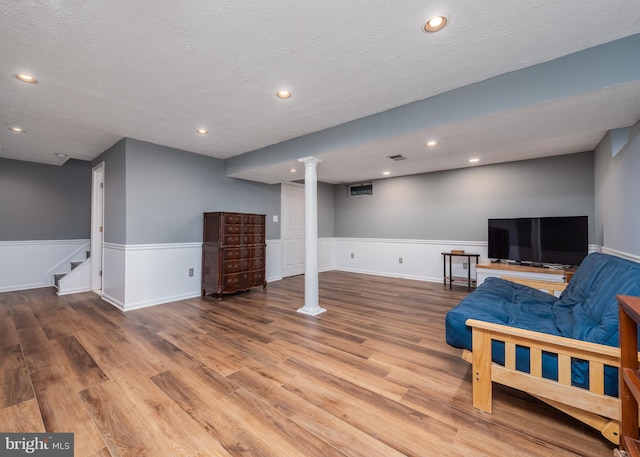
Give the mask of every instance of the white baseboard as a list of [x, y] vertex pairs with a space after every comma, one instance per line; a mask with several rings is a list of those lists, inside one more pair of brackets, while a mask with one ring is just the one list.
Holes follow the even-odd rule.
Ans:
[[58, 292], [57, 294], [60, 296], [67, 295], [69, 295], [77, 293], [87, 292], [91, 291], [91, 287], [77, 287], [75, 288], [68, 288]]
[[146, 301], [142, 301], [135, 303], [128, 303], [123, 311], [131, 311], [154, 306], [167, 303], [188, 299], [199, 297], [201, 296], [201, 292], [199, 290], [194, 293], [188, 293], [180, 295], [168, 296], [161, 297], [150, 299]]
[[32, 284], [23, 284], [18, 286], [14, 286], [0, 287], [0, 293], [17, 291], [35, 289], [50, 287], [55, 287], [51, 284], [37, 283]]
[[384, 272], [369, 270], [353, 269], [336, 267], [330, 270], [325, 271], [340, 271], [354, 273], [385, 277], [391, 277], [398, 278], [428, 282], [443, 283], [443, 277], [431, 277], [416, 275], [409, 275], [405, 274], [401, 275], [395, 274], [391, 274]]
[[122, 311], [126, 311], [125, 310], [126, 307], [124, 303], [116, 298], [111, 296], [108, 294], [103, 292], [100, 296], [103, 300], [117, 308]]

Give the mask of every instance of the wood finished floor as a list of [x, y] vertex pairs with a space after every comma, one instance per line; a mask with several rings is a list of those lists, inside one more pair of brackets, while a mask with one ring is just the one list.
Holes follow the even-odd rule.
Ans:
[[444, 316], [466, 293], [463, 289], [450, 291], [439, 284], [330, 271], [320, 275], [320, 302], [329, 312], [314, 318], [294, 312], [302, 305], [303, 277], [289, 278], [270, 284], [265, 294], [260, 288], [222, 300], [194, 298], [123, 314], [91, 293], [58, 297], [52, 288], [0, 294], [0, 432], [75, 432], [75, 457], [206, 456], [367, 456], [611, 456], [613, 446], [593, 430], [524, 394], [496, 386], [492, 416], [471, 408], [470, 366], [459, 358], [460, 352], [444, 343]]

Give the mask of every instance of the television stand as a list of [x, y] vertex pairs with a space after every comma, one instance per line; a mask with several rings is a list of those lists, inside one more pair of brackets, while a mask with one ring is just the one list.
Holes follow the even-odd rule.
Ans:
[[[513, 261], [509, 260], [511, 261], [506, 261], [506, 264], [511, 265], [515, 265], [529, 267], [546, 268], [550, 268], [547, 264], [534, 262], [530, 261]], [[491, 261], [492, 264], [501, 263], [500, 259], [495, 259], [497, 260]]]
[[540, 280], [558, 282], [567, 282], [570, 277], [570, 272], [563, 269], [555, 269], [547, 267], [509, 263], [501, 263], [481, 262], [476, 265], [477, 285], [482, 284], [487, 277], [499, 277], [506, 276], [527, 279]]

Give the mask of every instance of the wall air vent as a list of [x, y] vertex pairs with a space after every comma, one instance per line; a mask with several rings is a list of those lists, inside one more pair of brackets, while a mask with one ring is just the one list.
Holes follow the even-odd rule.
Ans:
[[346, 186], [348, 190], [347, 196], [371, 196], [373, 192], [373, 187], [372, 183], [363, 183], [361, 184], [354, 184]]
[[407, 158], [400, 154], [395, 154], [397, 155], [393, 155], [387, 156], [387, 157], [395, 161], [407, 160], [405, 159]]

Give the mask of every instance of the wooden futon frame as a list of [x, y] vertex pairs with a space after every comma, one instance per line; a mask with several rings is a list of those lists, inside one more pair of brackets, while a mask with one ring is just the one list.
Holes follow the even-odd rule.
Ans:
[[[472, 351], [464, 350], [462, 358], [472, 364], [473, 386], [473, 406], [488, 413], [492, 413], [492, 383], [497, 383], [523, 391], [541, 400], [598, 430], [614, 444], [619, 444], [620, 400], [604, 394], [604, 366], [620, 367], [620, 348], [596, 344], [472, 319], [468, 319], [465, 324], [472, 328]], [[571, 363], [572, 357], [589, 362], [589, 389], [571, 386]], [[539, 289], [555, 295], [563, 290], [567, 284], [505, 277], [505, 279]], [[542, 352], [558, 354], [558, 381], [550, 380], [542, 377]], [[516, 371], [516, 346], [530, 348], [530, 373]], [[492, 362], [492, 340], [505, 342], [505, 366]]]

